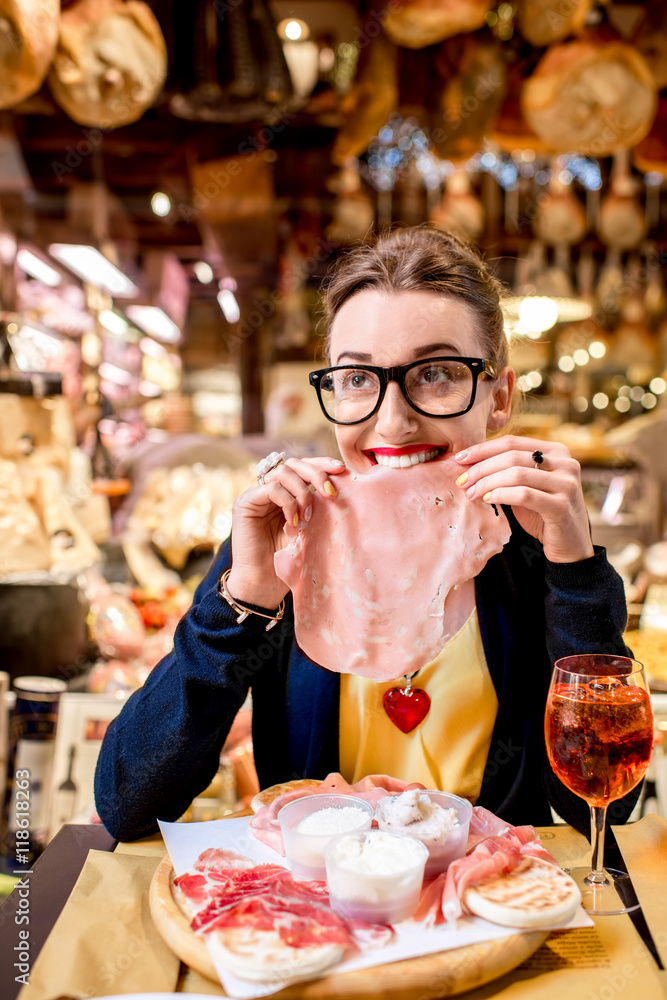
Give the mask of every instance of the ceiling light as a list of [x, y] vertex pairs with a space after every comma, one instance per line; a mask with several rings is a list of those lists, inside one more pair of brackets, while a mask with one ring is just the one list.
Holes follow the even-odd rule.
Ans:
[[649, 387], [652, 392], [657, 395], [663, 394], [667, 388], [667, 382], [661, 377], [655, 377], [649, 382]]
[[196, 276], [200, 283], [207, 284], [213, 280], [214, 275], [213, 270], [209, 263], [202, 261], [198, 261], [193, 265], [193, 269]]
[[218, 293], [217, 298], [221, 309], [228, 323], [236, 323], [240, 317], [240, 310], [236, 299], [231, 289], [222, 288]]
[[155, 383], [147, 380], [144, 380], [139, 383], [139, 393], [148, 398], [160, 396], [162, 392], [161, 387]]
[[151, 206], [153, 213], [159, 217], [164, 218], [170, 213], [172, 206], [171, 200], [167, 194], [161, 191], [156, 191], [151, 198]]
[[149, 337], [143, 337], [139, 343], [139, 347], [142, 353], [154, 358], [163, 358], [167, 353], [166, 347]]
[[588, 352], [591, 357], [596, 359], [600, 359], [606, 355], [606, 345], [601, 341], [592, 341], [588, 347]]
[[108, 331], [114, 334], [121, 336], [128, 330], [129, 326], [128, 322], [122, 317], [111, 310], [106, 309], [101, 311], [98, 318], [101, 325]]
[[557, 303], [551, 298], [544, 296], [529, 296], [522, 299], [519, 305], [518, 312], [520, 321], [528, 330], [543, 332], [551, 328], [558, 320], [559, 316]]
[[657, 403], [657, 398], [652, 392], [646, 392], [642, 397], [641, 401], [641, 405], [646, 409], [651, 409], [655, 407]]
[[131, 305], [127, 308], [126, 312], [131, 321], [146, 333], [160, 341], [170, 343], [176, 343], [180, 340], [181, 332], [179, 328], [166, 314], [162, 309], [152, 306]]
[[16, 261], [21, 270], [49, 287], [56, 287], [62, 283], [62, 275], [48, 264], [29, 250], [23, 248], [18, 251], [16, 257]]
[[0, 232], [0, 260], [7, 266], [11, 265], [14, 261], [16, 257], [16, 239], [12, 234], [5, 232]]
[[572, 357], [568, 355], [562, 355], [558, 362], [558, 366], [561, 371], [568, 373], [573, 371], [575, 367], [575, 363]]
[[590, 356], [586, 350], [581, 348], [574, 351], [572, 356], [574, 361], [576, 365], [583, 366], [587, 364], [590, 360]]
[[597, 409], [602, 410], [606, 408], [609, 403], [609, 399], [607, 395], [603, 392], [599, 392], [594, 395], [592, 400], [593, 406]]
[[307, 23], [303, 19], [291, 17], [281, 20], [277, 26], [277, 32], [280, 38], [291, 41], [302, 41], [307, 39], [310, 35], [310, 29]]
[[614, 403], [615, 409], [619, 412], [623, 413], [628, 411], [631, 407], [631, 403], [630, 399], [626, 396], [619, 396]]
[[132, 381], [132, 374], [121, 368], [108, 362], [103, 362], [99, 367], [99, 374], [101, 378], [118, 385], [125, 386], [129, 386]]
[[112, 296], [122, 298], [130, 298], [136, 296], [139, 290], [130, 279], [96, 249], [91, 246], [84, 245], [52, 244], [49, 248], [49, 253], [57, 260], [64, 264], [74, 273], [88, 283], [102, 289]]

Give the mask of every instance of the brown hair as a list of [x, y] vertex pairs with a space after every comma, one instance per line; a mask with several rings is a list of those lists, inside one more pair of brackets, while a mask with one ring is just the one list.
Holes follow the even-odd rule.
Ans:
[[326, 325], [326, 352], [328, 357], [331, 325], [342, 305], [354, 295], [364, 289], [375, 289], [382, 292], [397, 292], [411, 290], [425, 290], [459, 298], [470, 304], [480, 321], [478, 332], [485, 356], [492, 361], [497, 372], [507, 364], [508, 348], [500, 302], [502, 285], [489, 271], [480, 255], [457, 237], [428, 224], [387, 231], [372, 245], [364, 244], [355, 247], [336, 261], [324, 295], [324, 314]]

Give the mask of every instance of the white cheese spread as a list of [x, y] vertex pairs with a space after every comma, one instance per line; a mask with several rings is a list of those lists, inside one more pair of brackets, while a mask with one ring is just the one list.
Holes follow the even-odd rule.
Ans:
[[380, 831], [373, 831], [365, 836], [354, 836], [344, 837], [331, 847], [327, 853], [328, 859], [341, 869], [358, 873], [393, 876], [401, 874], [414, 868], [425, 859], [425, 853], [422, 846], [405, 837], [399, 837]]
[[451, 831], [461, 827], [457, 811], [454, 807], [446, 808], [431, 800], [427, 794], [414, 789], [383, 798], [376, 807], [375, 817], [381, 830], [396, 833], [405, 833], [420, 840], [427, 846], [440, 844]]
[[359, 829], [367, 823], [369, 813], [357, 806], [346, 806], [342, 808], [329, 807], [318, 810], [307, 815], [298, 823], [295, 829], [298, 833], [315, 835], [326, 834], [336, 834]]

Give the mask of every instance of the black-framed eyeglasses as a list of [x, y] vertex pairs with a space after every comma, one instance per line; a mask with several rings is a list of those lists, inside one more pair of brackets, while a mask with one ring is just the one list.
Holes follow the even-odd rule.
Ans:
[[386, 368], [366, 365], [329, 367], [309, 373], [310, 384], [315, 388], [322, 411], [327, 419], [338, 424], [354, 424], [363, 422], [373, 416], [381, 406], [389, 381], [397, 382], [405, 399], [414, 410], [424, 416], [443, 418], [459, 416], [469, 411], [475, 402], [478, 378], [483, 375], [496, 379], [497, 375], [488, 359], [455, 356], [429, 358], [398, 366]]

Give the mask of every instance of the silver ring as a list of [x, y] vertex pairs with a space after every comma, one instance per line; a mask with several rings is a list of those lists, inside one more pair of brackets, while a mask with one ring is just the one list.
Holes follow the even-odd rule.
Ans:
[[284, 462], [285, 456], [285, 452], [280, 452], [274, 451], [257, 463], [256, 467], [257, 481], [259, 485], [264, 485], [266, 475], [275, 468]]
[[544, 456], [542, 450], [535, 450], [531, 456], [534, 462], [537, 469], [541, 467], [544, 461]]

